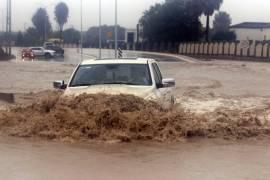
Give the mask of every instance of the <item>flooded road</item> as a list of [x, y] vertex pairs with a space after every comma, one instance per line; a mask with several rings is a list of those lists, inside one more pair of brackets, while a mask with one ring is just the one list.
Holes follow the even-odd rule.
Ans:
[[[0, 142], [0, 180], [23, 180], [50, 179], [54, 180], [63, 179], [71, 180], [75, 179], [116, 180], [122, 179], [133, 180], [143, 179], [152, 180], [175, 179], [200, 180], [204, 179], [215, 180], [262, 180], [270, 179], [270, 140], [262, 140], [239, 142], [207, 139], [203, 140], [193, 140], [176, 144], [138, 143], [133, 142], [128, 144], [80, 143], [75, 144], [37, 140], [1, 137]], [[237, 62], [223, 61], [201, 62], [193, 64], [172, 60], [166, 61], [161, 60], [160, 65], [165, 77], [171, 77], [176, 79], [175, 95], [184, 107], [203, 111], [214, 111], [217, 107], [236, 108], [251, 108], [269, 104], [270, 67], [268, 63]], [[14, 93], [16, 103], [22, 103], [31, 102], [40, 96], [44, 96], [47, 92], [42, 92], [37, 96], [30, 92], [38, 92], [52, 89], [52, 81], [57, 80], [63, 80], [67, 81], [80, 59], [74, 48], [66, 51], [66, 57], [57, 61], [48, 61], [24, 62], [16, 60], [8, 62], [1, 62], [0, 92], [9, 93]], [[85, 50], [89, 55], [98, 53], [98, 50]], [[108, 51], [106, 56], [113, 56], [112, 52]], [[7, 104], [0, 102], [0, 109]]]
[[[198, 61], [195, 63], [190, 63], [165, 56], [163, 57], [150, 55], [153, 58], [157, 58], [162, 72], [165, 78], [174, 78], [176, 81], [175, 96], [178, 102], [187, 108], [198, 113], [204, 113], [209, 111], [213, 111], [218, 107], [235, 108], [253, 108], [269, 104], [269, 93], [270, 79], [268, 78], [270, 74], [270, 68], [269, 63], [243, 62], [239, 61], [229, 61], [215, 60], [207, 62]], [[15, 101], [19, 103], [21, 98], [24, 103], [24, 94], [31, 92], [39, 92], [53, 89], [52, 82], [56, 80], [63, 80], [68, 81], [73, 71], [81, 59], [76, 49], [66, 49], [66, 53], [64, 58], [37, 61], [33, 62], [26, 61], [24, 62], [19, 59], [7, 62], [1, 62], [0, 71], [0, 92], [5, 93], [15, 93]], [[98, 49], [84, 49], [84, 53], [88, 55], [82, 57], [85, 59], [92, 58], [98, 54]], [[125, 52], [125, 55], [131, 57], [136, 56], [143, 57], [143, 54], [136, 52]], [[114, 53], [110, 50], [103, 50], [103, 57], [113, 57]], [[19, 51], [19, 48], [13, 48], [14, 52]], [[2, 106], [0, 101], [0, 110]]]
[[98, 180], [113, 179], [117, 180], [122, 179], [134, 180], [143, 179], [152, 180], [174, 179], [199, 180], [203, 179], [214, 180], [220, 179], [221, 180], [252, 180], [256, 179], [265, 180], [270, 178], [270, 165], [269, 161], [270, 157], [270, 142], [231, 142], [220, 140], [193, 140], [189, 142], [165, 145], [153, 143], [109, 144], [100, 144], [96, 143], [86, 144], [67, 144], [56, 142], [50, 142], [37, 140], [6, 138], [0, 138], [0, 179], [25, 180], [48, 179], [54, 180], [63, 179], [69, 180], [92, 179]]

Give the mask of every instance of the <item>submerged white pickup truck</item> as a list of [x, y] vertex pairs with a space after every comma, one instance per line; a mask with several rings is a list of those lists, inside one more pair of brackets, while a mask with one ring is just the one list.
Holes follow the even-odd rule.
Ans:
[[136, 59], [106, 59], [86, 60], [79, 64], [72, 75], [69, 82], [66, 85], [64, 81], [54, 81], [54, 88], [65, 90], [64, 96], [77, 96], [84, 93], [91, 94], [103, 93], [112, 95], [129, 94], [137, 96], [147, 100], [155, 101], [165, 106], [174, 104], [174, 96], [171, 89], [175, 86], [175, 79], [163, 79], [163, 78], [158, 65], [156, 61], [152, 59], [138, 58]]
[[47, 59], [55, 57], [55, 54], [56, 52], [52, 50], [48, 50], [43, 48], [44, 47], [30, 47], [29, 49], [33, 51], [31, 52], [33, 52], [35, 56], [40, 57], [45, 57], [43, 58]]

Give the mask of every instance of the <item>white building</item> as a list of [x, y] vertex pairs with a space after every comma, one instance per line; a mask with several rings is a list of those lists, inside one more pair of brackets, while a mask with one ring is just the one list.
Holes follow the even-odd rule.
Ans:
[[254, 22], [245, 22], [243, 23], [237, 24], [230, 27], [230, 29], [236, 33], [236, 39], [240, 41], [245, 40], [258, 40], [256, 41], [270, 40], [270, 23]]

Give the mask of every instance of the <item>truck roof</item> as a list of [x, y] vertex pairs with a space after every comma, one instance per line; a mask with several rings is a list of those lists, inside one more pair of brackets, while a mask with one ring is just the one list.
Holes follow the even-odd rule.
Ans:
[[35, 48], [44, 48], [40, 46], [35, 46], [37, 47], [29, 47], [30, 49]]
[[147, 64], [153, 62], [157, 62], [153, 59], [143, 58], [133, 58], [135, 59], [129, 58], [125, 58], [121, 59], [93, 59], [85, 60], [80, 64], [83, 65], [100, 64]]

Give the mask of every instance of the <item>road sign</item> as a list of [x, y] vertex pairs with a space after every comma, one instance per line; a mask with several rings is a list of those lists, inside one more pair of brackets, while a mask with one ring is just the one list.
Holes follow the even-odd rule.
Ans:
[[113, 32], [107, 32], [107, 37], [111, 39], [112, 39], [113, 35]]

